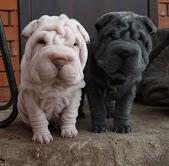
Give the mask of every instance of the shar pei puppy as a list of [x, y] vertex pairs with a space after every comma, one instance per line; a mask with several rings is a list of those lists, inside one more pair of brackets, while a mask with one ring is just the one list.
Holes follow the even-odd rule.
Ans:
[[85, 86], [83, 70], [86, 63], [88, 54], [86, 42], [89, 42], [89, 35], [79, 22], [73, 19], [69, 19], [66, 15], [63, 14], [59, 16], [49, 16], [45, 15], [31, 22], [24, 28], [22, 33], [23, 37], [27, 38], [24, 55], [23, 55], [21, 63], [21, 75], [20, 90], [18, 98], [18, 109], [22, 119], [27, 125], [31, 126], [33, 132], [33, 136], [32, 140], [39, 143], [50, 143], [53, 139], [48, 127], [49, 122], [59, 122], [62, 137], [73, 137], [77, 136], [78, 132], [76, 128], [76, 119], [81, 98], [81, 89]]
[[169, 67], [168, 69], [169, 63], [169, 31], [168, 27], [163, 29], [158, 29], [156, 35], [153, 36], [153, 48], [150, 57], [149, 63], [145, 71], [144, 72], [142, 80], [139, 87], [138, 93], [140, 98], [145, 104], [157, 106], [169, 106]]
[[96, 22], [95, 27], [97, 31], [97, 35], [96, 36], [91, 43], [90, 53], [87, 70], [87, 94], [89, 105], [91, 112], [91, 119], [92, 131], [98, 133], [105, 132], [106, 128], [106, 105], [107, 101], [113, 101], [112, 104], [115, 104], [114, 109], [113, 116], [114, 120], [113, 127], [112, 131], [119, 133], [127, 133], [131, 131], [130, 125], [128, 123], [130, 111], [131, 111], [133, 100], [135, 96], [136, 88], [137, 83], [141, 80], [142, 76], [142, 72], [144, 71], [149, 59], [149, 55], [152, 48], [152, 42], [151, 35], [156, 32], [156, 28], [150, 19], [145, 16], [138, 15], [132, 12], [127, 12], [112, 12], [105, 14], [97, 19]]

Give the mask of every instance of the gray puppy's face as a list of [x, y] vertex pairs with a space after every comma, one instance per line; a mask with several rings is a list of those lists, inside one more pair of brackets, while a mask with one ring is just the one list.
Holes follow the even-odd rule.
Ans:
[[134, 78], [136, 75], [140, 75], [145, 68], [148, 62], [148, 56], [152, 48], [151, 34], [155, 33], [156, 29], [154, 25], [150, 19], [144, 16], [141, 16], [131, 12], [111, 12], [100, 17], [96, 22], [95, 26], [98, 33], [97, 38], [95, 41], [96, 51], [95, 58], [98, 66], [102, 68], [106, 74], [111, 80], [112, 84], [123, 84], [126, 80]]

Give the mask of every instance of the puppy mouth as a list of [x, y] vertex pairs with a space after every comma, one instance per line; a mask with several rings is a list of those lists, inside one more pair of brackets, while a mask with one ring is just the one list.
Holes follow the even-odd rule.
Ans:
[[110, 85], [117, 85], [115, 86], [119, 85], [123, 85], [126, 81], [128, 77], [125, 73], [124, 71], [118, 70], [117, 73], [110, 73], [112, 74], [108, 76], [108, 85], [112, 86]]
[[122, 84], [126, 81], [125, 80], [117, 79], [113, 79], [115, 80], [110, 80], [110, 84]]
[[110, 79], [108, 82], [109, 87], [110, 86], [115, 85], [123, 85], [126, 81], [127, 80], [123, 79], [113, 78], [115, 79]]

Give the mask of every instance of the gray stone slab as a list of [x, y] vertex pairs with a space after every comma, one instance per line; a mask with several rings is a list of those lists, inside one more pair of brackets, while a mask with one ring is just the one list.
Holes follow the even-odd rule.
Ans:
[[31, 141], [32, 134], [31, 129], [26, 127], [19, 118], [12, 124], [4, 129], [0, 129], [0, 166], [65, 166], [135, 166], [169, 166], [169, 107], [155, 107], [145, 106], [135, 103], [132, 112], [130, 123], [132, 126], [133, 132], [129, 134], [116, 134], [111, 132], [112, 120], [108, 120], [108, 128], [106, 133], [97, 134], [89, 132], [90, 121], [88, 108], [86, 105], [85, 109], [87, 116], [85, 120], [78, 120], [77, 126], [80, 135], [76, 138], [71, 139], [61, 138], [58, 132], [52, 131], [52, 134], [55, 142], [45, 145], [38, 144]]

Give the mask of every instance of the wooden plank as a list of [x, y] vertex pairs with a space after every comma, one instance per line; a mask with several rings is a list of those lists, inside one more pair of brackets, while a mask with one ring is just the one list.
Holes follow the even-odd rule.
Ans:
[[[59, 7], [61, 7], [57, 5], [57, 1], [59, 0], [47, 0], [49, 1], [43, 0], [31, 0], [32, 17], [31, 19], [33, 20], [38, 18], [43, 15], [47, 14], [48, 15], [53, 15], [57, 13], [58, 11], [59, 13]], [[66, 2], [70, 4], [70, 2], [68, 1]]]
[[139, 0], [141, 1], [135, 0], [116, 0], [112, 1], [114, 2], [112, 10], [122, 11], [126, 10], [124, 11], [132, 11], [139, 14], [144, 15], [148, 15], [147, 0]]
[[[19, 28], [19, 34], [21, 34], [21, 33], [23, 29], [31, 20], [31, 4], [30, 0], [18, 0], [19, 2], [18, 1], [19, 5], [19, 21], [20, 19], [19, 23], [20, 21]], [[24, 50], [25, 46], [25, 39], [24, 41], [21, 37], [20, 39], [20, 55], [23, 55]], [[20, 35], [18, 36], [20, 37]]]
[[158, 0], [148, 0], [149, 4], [148, 2], [148, 11], [149, 9], [148, 15], [152, 20], [155, 25], [158, 26]]
[[[103, 14], [113, 11], [127, 11], [127, 10], [135, 12], [142, 15], [150, 16], [153, 20], [157, 20], [157, 15], [152, 13], [158, 12], [153, 10], [155, 9], [154, 5], [151, 7], [151, 11], [149, 10], [148, 1], [152, 1], [150, 0], [143, 0], [139, 1], [133, 0], [101, 0], [69, 0], [70, 1], [64, 0], [47, 0], [49, 1], [43, 0], [29, 0], [27, 1], [23, 0], [19, 0], [20, 8], [20, 20], [21, 24], [20, 29], [23, 29], [23, 24], [24, 26], [31, 20], [32, 20], [36, 19], [45, 14], [50, 15], [59, 15], [63, 13], [67, 14], [69, 17], [73, 17], [79, 21], [86, 29], [89, 33], [91, 37], [94, 35], [95, 31], [94, 25], [95, 23], [96, 18], [97, 18]], [[23, 54], [24, 46], [24, 42], [22, 39], [22, 43], [21, 47], [22, 53], [20, 54]], [[152, 0], [156, 2], [158, 0]], [[151, 4], [156, 4], [154, 3], [150, 2], [152, 3]]]
[[[84, 0], [68, 0], [70, 1], [64, 0], [47, 0], [49, 1], [43, 0], [31, 0], [32, 18], [32, 19], [36, 19], [45, 14], [52, 15], [60, 15], [58, 14], [64, 13], [68, 15], [69, 17], [73, 17], [79, 21], [86, 29], [89, 33], [92, 36], [95, 30], [94, 25], [96, 18], [108, 12], [115, 11], [128, 10], [144, 15], [148, 15], [147, 0], [138, 1], [134, 0], [103, 0]], [[40, 3], [40, 8], [39, 6]]]

